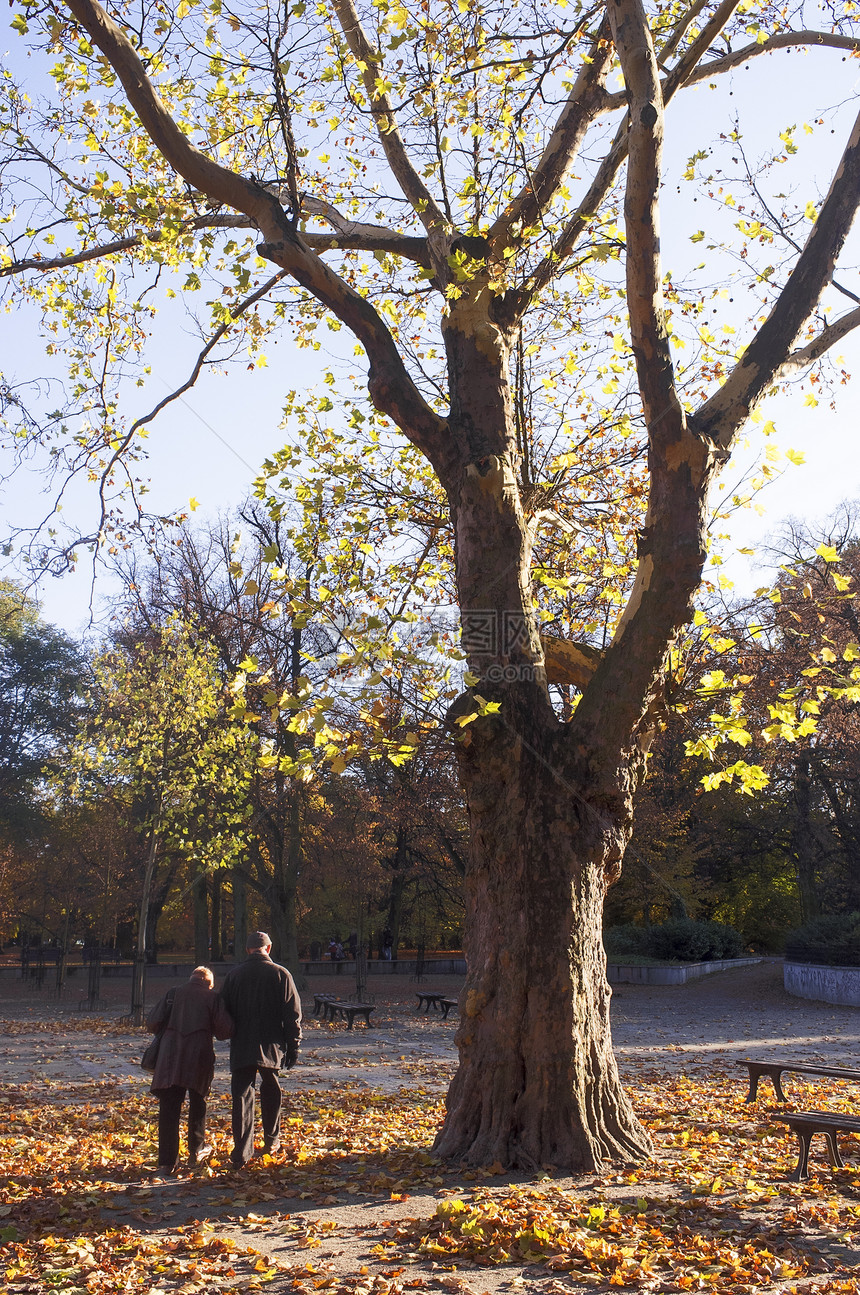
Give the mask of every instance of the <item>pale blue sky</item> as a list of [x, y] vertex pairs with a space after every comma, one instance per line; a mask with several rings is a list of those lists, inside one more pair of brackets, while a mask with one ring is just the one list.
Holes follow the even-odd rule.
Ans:
[[[251, 374], [238, 365], [227, 378], [210, 375], [150, 428], [151, 507], [161, 512], [184, 508], [192, 496], [200, 502], [195, 517], [202, 520], [241, 501], [264, 457], [280, 445], [278, 425], [284, 392], [316, 378], [317, 367], [310, 352], [297, 352], [286, 332], [277, 347], [268, 347], [269, 369]], [[809, 120], [828, 104], [840, 100], [843, 110], [815, 138], [814, 160], [829, 176], [857, 104], [860, 64], [823, 49], [805, 56], [777, 54], [757, 63], [754, 71], [734, 73], [713, 92], [704, 87], [680, 97], [669, 113], [668, 171], [730, 123], [732, 112], [755, 113], [756, 130], [746, 138], [752, 153], [787, 125]], [[839, 388], [837, 412], [832, 413], [825, 399], [815, 409], [804, 406], [804, 396], [793, 390], [773, 400], [763, 412], [777, 424], [777, 444], [805, 454], [804, 467], [787, 466], [784, 475], [757, 500], [765, 515], [752, 510], [736, 514], [731, 527], [734, 547], [753, 547], [788, 514], [814, 520], [833, 509], [842, 499], [860, 496], [860, 456], [857, 452], [860, 338], [853, 337], [838, 350], [857, 377], [851, 388]], [[159, 362], [144, 394], [130, 389], [125, 413], [131, 420], [185, 379], [199, 344], [175, 329], [162, 339]], [[703, 253], [689, 243], [689, 232], [713, 219], [706, 211], [678, 199], [668, 181], [662, 210], [665, 265], [694, 265]], [[89, 617], [89, 564], [85, 561], [76, 575], [43, 583], [40, 590], [45, 616], [72, 632], [82, 629]], [[1, 316], [3, 368], [8, 377], [46, 372], [43, 350], [27, 312]], [[26, 475], [0, 498], [6, 516], [33, 516], [38, 507], [38, 480]], [[725, 567], [743, 589], [762, 582], [761, 575], [750, 575], [748, 561], [741, 559]], [[860, 287], [856, 266], [857, 233], [842, 277], [856, 292]], [[87, 517], [92, 505], [81, 497], [69, 499], [67, 516]], [[725, 479], [729, 484], [741, 475], [750, 453], [742, 448]], [[791, 82], [791, 96], [786, 104], [786, 80]], [[761, 440], [752, 432], [755, 450]], [[821, 196], [811, 188], [808, 198]]]

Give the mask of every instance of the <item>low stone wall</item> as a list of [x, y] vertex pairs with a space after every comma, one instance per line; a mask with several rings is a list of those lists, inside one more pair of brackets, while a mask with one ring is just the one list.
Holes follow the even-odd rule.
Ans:
[[843, 1006], [860, 1006], [860, 967], [833, 966], [817, 964], [808, 964], [784, 961], [784, 987], [789, 994], [803, 998]]
[[629, 965], [608, 963], [607, 968], [607, 978], [610, 983], [628, 983], [650, 985], [681, 985], [710, 974], [725, 970], [758, 964], [762, 959], [756, 958], [740, 958], [684, 964], [642, 965]]

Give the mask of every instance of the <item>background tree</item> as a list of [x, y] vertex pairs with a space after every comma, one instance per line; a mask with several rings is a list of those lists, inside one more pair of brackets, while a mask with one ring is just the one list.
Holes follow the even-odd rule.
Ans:
[[[760, 947], [780, 948], [785, 930], [823, 911], [840, 912], [856, 908], [858, 871], [856, 826], [858, 690], [857, 658], [860, 630], [855, 604], [858, 576], [856, 507], [847, 504], [819, 527], [790, 523], [770, 544], [765, 553], [777, 565], [776, 580], [743, 605], [705, 605], [677, 663], [665, 728], [655, 741], [622, 882], [607, 907], [609, 921], [663, 917], [671, 910], [673, 885], [693, 915], [731, 922]], [[703, 778], [701, 762], [688, 756], [704, 757], [711, 766]], [[736, 796], [737, 787], [755, 794]]]
[[41, 620], [37, 607], [17, 584], [0, 581], [0, 840], [7, 844], [38, 834], [43, 806], [37, 790], [50, 771], [59, 745], [72, 733], [79, 719], [82, 703], [80, 687], [85, 668], [84, 653], [65, 634]]
[[108, 797], [121, 801], [134, 837], [140, 900], [136, 953], [137, 969], [132, 999], [132, 1014], [143, 1009], [143, 957], [155, 947], [155, 924], [182, 862], [187, 860], [196, 876], [229, 864], [242, 846], [242, 827], [247, 816], [248, 734], [244, 728], [228, 719], [228, 699], [214, 668], [213, 651], [175, 620], [143, 640], [132, 636], [96, 658], [93, 664], [92, 716], [68, 751], [66, 765], [59, 779], [70, 801], [99, 803]]
[[[147, 10], [134, 30], [90, 0], [38, 4], [23, 3], [15, 25], [53, 51], [59, 111], [33, 112], [10, 90], [8, 174], [27, 186], [5, 267], [64, 329], [85, 425], [55, 458], [99, 477], [103, 509], [94, 542], [110, 520], [108, 496], [140, 424], [120, 424], [107, 374], [136, 359], [152, 305], [127, 267], [186, 267], [186, 294], [223, 274], [198, 368], [228, 331], [241, 327], [254, 352], [271, 321], [289, 313], [299, 339], [314, 346], [319, 323], [350, 330], [368, 359], [368, 402], [428, 460], [449, 509], [468, 684], [451, 711], [472, 832], [466, 881], [468, 978], [458, 1039], [460, 1062], [437, 1146], [442, 1153], [481, 1163], [588, 1170], [607, 1157], [647, 1154], [649, 1144], [621, 1088], [611, 1047], [600, 921], [606, 887], [618, 877], [671, 644], [689, 617], [706, 556], [707, 495], [739, 432], [781, 379], [809, 370], [860, 321], [854, 294], [845, 312], [834, 272], [860, 198], [860, 123], [854, 123], [823, 199], [794, 208], [764, 162], [738, 216], [734, 181], [700, 149], [684, 172], [725, 198], [720, 221], [750, 289], [748, 324], [700, 280], [664, 271], [658, 236], [667, 106], [685, 89], [791, 46], [857, 49], [853, 3], [818, 33], [801, 28], [802, 17], [761, 3], [618, 3], [575, 12], [542, 6], [372, 4], [221, 13], [220, 5]], [[613, 609], [606, 644], [541, 645], [532, 576], [537, 543], [565, 479], [531, 471], [603, 425], [622, 443], [637, 425], [647, 440], [647, 514], [628, 518], [626, 535], [638, 533], [635, 577], [624, 606]], [[543, 345], [551, 373], [525, 427], [517, 390], [521, 346]], [[569, 719], [556, 713], [546, 685], [554, 678], [581, 692]], [[686, 331], [701, 349], [687, 368], [674, 357]], [[261, 282], [252, 246], [235, 231], [249, 229], [270, 276]], [[743, 328], [741, 352], [714, 327]], [[33, 157], [48, 168], [48, 186], [32, 182]], [[601, 524], [583, 507], [575, 525]], [[48, 239], [73, 239], [57, 257]], [[272, 291], [271, 316], [257, 308]]]

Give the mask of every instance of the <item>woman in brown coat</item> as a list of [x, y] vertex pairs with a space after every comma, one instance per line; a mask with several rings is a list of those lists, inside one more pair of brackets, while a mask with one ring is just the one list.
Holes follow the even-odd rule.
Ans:
[[158, 1153], [158, 1173], [171, 1174], [176, 1170], [179, 1154], [179, 1132], [181, 1111], [186, 1092], [189, 1098], [188, 1129], [189, 1164], [195, 1165], [207, 1160], [214, 1147], [206, 1142], [206, 1100], [213, 1078], [215, 1062], [213, 1035], [220, 1040], [230, 1038], [234, 1031], [234, 1024], [218, 993], [213, 990], [214, 978], [210, 969], [201, 966], [194, 969], [188, 983], [176, 990], [171, 1003], [169, 993], [164, 995], [147, 1018], [147, 1027], [153, 1034], [164, 1028], [150, 1090], [159, 1096]]

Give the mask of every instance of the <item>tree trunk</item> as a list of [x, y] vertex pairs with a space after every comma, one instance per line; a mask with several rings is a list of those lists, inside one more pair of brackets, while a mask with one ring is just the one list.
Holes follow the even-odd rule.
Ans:
[[435, 1143], [438, 1153], [470, 1163], [528, 1169], [548, 1165], [571, 1172], [595, 1170], [607, 1157], [640, 1158], [650, 1153], [650, 1142], [623, 1093], [612, 1049], [601, 918], [606, 886], [617, 874], [632, 827], [632, 796], [638, 770], [634, 730], [647, 708], [648, 677], [623, 682], [628, 692], [640, 688], [627, 728], [606, 735], [608, 714], [562, 724], [550, 705], [542, 650], [533, 613], [529, 575], [532, 533], [519, 490], [513, 437], [491, 434], [511, 426], [506, 337], [489, 320], [479, 327], [453, 309], [446, 333], [452, 389], [451, 422], [471, 458], [458, 480], [447, 483], [454, 521], [463, 646], [477, 684], [454, 704], [450, 716], [472, 827], [466, 882], [466, 983], [460, 1001], [459, 1068], [448, 1093], [446, 1121]]
[[223, 892], [222, 875], [219, 871], [215, 871], [212, 876], [211, 887], [211, 957], [213, 961], [220, 961], [224, 959], [223, 918]]
[[447, 1119], [435, 1145], [438, 1153], [475, 1164], [494, 1163], [529, 1170], [542, 1166], [584, 1171], [595, 1169], [608, 1157], [642, 1158], [651, 1147], [621, 1088], [611, 1042], [609, 1018], [610, 993], [600, 932], [608, 855], [617, 856], [619, 832], [592, 803], [593, 776], [564, 758], [560, 745], [535, 732], [515, 738], [500, 720], [482, 726], [459, 756], [470, 807], [472, 841], [466, 885], [466, 983], [460, 1000], [461, 1022], [457, 1036], [461, 1064], [449, 1091]]
[[387, 924], [392, 936], [392, 958], [396, 960], [398, 951], [405, 893], [407, 882], [407, 870], [408, 864], [407, 853], [402, 838], [403, 834], [399, 832], [398, 846], [395, 865], [390, 884]]
[[234, 961], [238, 962], [244, 959], [248, 933], [247, 896], [247, 884], [244, 872], [235, 867], [232, 871], [233, 926]]
[[795, 807], [795, 818], [792, 834], [792, 843], [803, 921], [807, 922], [821, 913], [815, 871], [814, 839], [811, 820], [811, 790], [810, 757], [807, 751], [798, 755], [795, 761], [793, 783], [793, 796]]
[[192, 884], [193, 915], [194, 927], [194, 952], [195, 962], [199, 965], [203, 965], [209, 962], [209, 922], [208, 899], [208, 879], [205, 872], [196, 876]]

